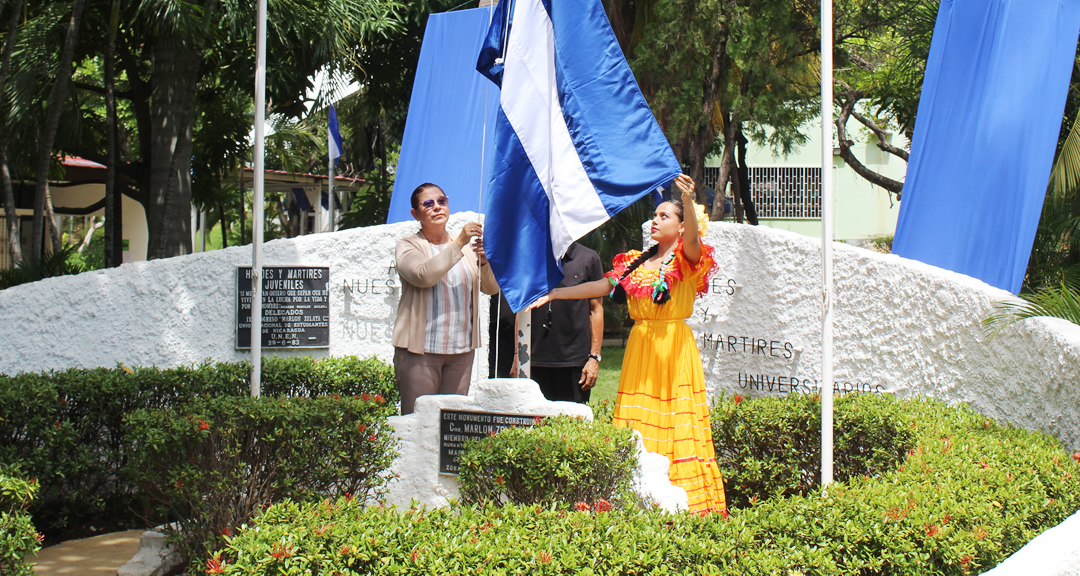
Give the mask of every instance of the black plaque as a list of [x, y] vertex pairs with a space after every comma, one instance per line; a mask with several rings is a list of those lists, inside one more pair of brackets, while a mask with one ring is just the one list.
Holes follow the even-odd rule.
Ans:
[[440, 461], [440, 473], [457, 475], [459, 470], [458, 459], [467, 439], [482, 438], [505, 429], [518, 426], [534, 426], [540, 417], [530, 415], [448, 410], [442, 409], [440, 416], [440, 439], [439, 443]]
[[[264, 267], [262, 302], [262, 347], [267, 348], [324, 348], [329, 346], [329, 267], [312, 267], [292, 266], [288, 267]], [[239, 267], [237, 275], [237, 313], [236, 346], [239, 350], [251, 347], [251, 267]]]

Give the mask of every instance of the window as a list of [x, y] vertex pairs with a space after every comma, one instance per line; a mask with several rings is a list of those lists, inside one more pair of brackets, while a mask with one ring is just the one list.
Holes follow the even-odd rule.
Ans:
[[[771, 167], [750, 167], [751, 195], [759, 218], [816, 219], [821, 217], [820, 207], [821, 189], [821, 167], [785, 167], [773, 166]], [[705, 185], [715, 189], [719, 176], [719, 168], [705, 168]]]

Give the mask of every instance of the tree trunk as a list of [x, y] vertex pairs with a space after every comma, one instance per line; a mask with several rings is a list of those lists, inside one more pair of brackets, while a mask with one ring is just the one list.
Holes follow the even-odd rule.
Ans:
[[228, 247], [227, 232], [227, 223], [225, 217], [225, 212], [223, 204], [218, 204], [219, 225], [221, 232], [222, 247], [223, 249]]
[[755, 207], [752, 199], [750, 178], [749, 173], [749, 168], [746, 164], [746, 156], [747, 154], [746, 145], [748, 141], [742, 133], [740, 124], [737, 128], [737, 146], [738, 148], [737, 165], [739, 185], [738, 190], [746, 220], [752, 225], [758, 225], [758, 220]]
[[[51, 161], [52, 149], [69, 81], [72, 74], [72, 63], [85, 0], [74, 0], [71, 17], [60, 59], [57, 75], [51, 90], [47, 108], [46, 124], [39, 143], [36, 182], [34, 201], [33, 229], [30, 260], [35, 266], [41, 262], [45, 220], [48, 174]], [[54, 245], [53, 250], [59, 249], [59, 245]]]
[[[733, 172], [735, 147], [735, 127], [739, 122], [739, 113], [731, 113], [724, 126], [724, 143], [721, 161], [720, 174], [716, 185], [717, 193], [714, 199], [714, 203], [710, 217], [713, 220], [721, 220], [724, 215], [724, 204], [722, 199], [726, 194], [726, 188]], [[738, 212], [736, 208], [739, 195], [733, 187], [732, 191], [733, 207], [733, 216], [738, 221]]]
[[[9, 241], [10, 262], [13, 267], [22, 260], [21, 242], [14, 193], [6, 154], [8, 103], [4, 97], [0, 103], [0, 176], [4, 197], [5, 218], [7, 225], [6, 233]], [[0, 67], [0, 94], [3, 94], [10, 69], [10, 62], [16, 40], [19, 19], [24, 0], [16, 0], [8, 25], [7, 35]]]
[[106, 267], [118, 267], [122, 262], [122, 194], [117, 194], [116, 180], [119, 161], [117, 131], [117, 120], [115, 90], [115, 69], [116, 41], [119, 13], [119, 0], [112, 0], [109, 29], [109, 38], [105, 54], [104, 71], [104, 80], [106, 108], [106, 145], [107, 153], [105, 195], [105, 207], [104, 256]]
[[895, 195], [896, 200], [900, 200], [903, 187], [903, 182], [889, 178], [872, 170], [864, 165], [854, 154], [851, 150], [853, 143], [846, 135], [846, 125], [848, 118], [853, 116], [862, 123], [873, 131], [879, 140], [878, 147], [884, 151], [895, 155], [907, 161], [907, 153], [889, 145], [885, 142], [884, 132], [869, 120], [856, 113], [854, 109], [861, 98], [861, 94], [854, 94], [843, 100], [839, 100], [840, 112], [835, 121], [841, 158], [854, 172], [872, 184], [879, 186]]
[[150, 110], [150, 183], [148, 213], [148, 259], [168, 257], [191, 253], [191, 219], [190, 174], [191, 130], [199, 65], [197, 55], [193, 47], [174, 37], [163, 36], [156, 39], [153, 50], [152, 99]]

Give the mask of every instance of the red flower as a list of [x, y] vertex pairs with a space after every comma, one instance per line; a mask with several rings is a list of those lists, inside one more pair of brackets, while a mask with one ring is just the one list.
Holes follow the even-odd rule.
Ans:
[[341, 399], [340, 398], [339, 394], [335, 394], [337, 393], [331, 395], [332, 399], [337, 400]]
[[174, 485], [176, 490], [179, 490], [183, 488], [183, 481], [184, 480], [180, 479], [176, 481]]
[[385, 397], [380, 393], [379, 393], [374, 396], [374, 400], [378, 403], [381, 404], [385, 403]]
[[35, 537], [38, 543], [42, 543], [44, 541], [45, 537], [43, 533], [37, 533]]
[[595, 511], [600, 512], [607, 512], [612, 510], [613, 508], [612, 504], [605, 500], [601, 499], [595, 503], [594, 507]]
[[591, 511], [591, 507], [586, 503], [584, 502], [579, 502], [575, 504], [575, 510], [584, 512]]
[[743, 400], [743, 397], [740, 395], [736, 394], [733, 399], [736, 404], [740, 404]]
[[367, 426], [362, 423], [361, 423], [357, 425], [357, 430], [361, 433], [362, 433], [366, 432]]
[[946, 514], [943, 519], [942, 521], [943, 525], [947, 525], [950, 521], [951, 520], [951, 516], [950, 514]]
[[222, 531], [222, 535], [226, 537], [228, 537], [232, 536], [232, 532], [230, 528], [229, 527], [225, 527]]
[[271, 551], [270, 555], [277, 560], [282, 560], [294, 556], [295, 550], [283, 543], [277, 543]]
[[728, 510], [725, 508], [720, 510], [720, 513], [724, 519], [728, 519], [729, 518], [729, 514]]
[[199, 421], [199, 429], [200, 431], [204, 431], [209, 429], [210, 425], [201, 419]]
[[488, 436], [490, 437], [494, 437], [496, 434], [497, 433], [493, 430], [489, 430], [488, 432]]
[[314, 533], [319, 536], [323, 535], [329, 530], [331, 526], [326, 524], [322, 524], [319, 528], [314, 529]]
[[410, 556], [410, 559], [414, 562], [418, 561], [419, 557], [420, 557], [420, 553], [419, 549], [414, 549]]
[[546, 552], [542, 552], [539, 556], [540, 562], [544, 564], [550, 564], [553, 559], [552, 553]]
[[534, 425], [537, 426], [541, 425], [543, 421], [543, 417], [539, 416], [535, 416], [534, 419]]
[[941, 530], [939, 526], [933, 524], [929, 524], [931, 525], [926, 526], [926, 537], [933, 537], [939, 534]]
[[505, 480], [503, 476], [499, 475], [500, 476], [496, 476], [495, 481], [497, 484], [501, 486], [505, 484]]
[[364, 393], [361, 395], [361, 399], [364, 401], [369, 401], [371, 398], [370, 394], [366, 393]]
[[1078, 452], [1071, 455], [1072, 459], [1078, 463], [1080, 463], [1080, 452]]
[[216, 555], [211, 558], [207, 560], [206, 564], [207, 570], [205, 571], [209, 574], [219, 574], [224, 572], [224, 566], [220, 559], [219, 555]]
[[346, 492], [344, 496], [346, 501], [347, 502], [351, 502], [353, 498], [353, 496], [350, 492]]
[[338, 551], [339, 555], [345, 556], [350, 555], [352, 551], [351, 547], [347, 545], [343, 545]]
[[374, 433], [369, 436], [369, 440], [373, 442], [377, 440], [377, 435]]

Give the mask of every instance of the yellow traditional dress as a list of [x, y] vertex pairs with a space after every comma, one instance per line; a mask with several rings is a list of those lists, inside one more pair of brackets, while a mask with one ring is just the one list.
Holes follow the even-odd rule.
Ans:
[[[687, 490], [691, 512], [701, 513], [716, 512], [726, 514], [726, 504], [722, 480], [715, 458], [702, 362], [694, 335], [685, 320], [691, 316], [696, 295], [704, 294], [716, 267], [712, 247], [702, 244], [702, 257], [696, 266], [690, 264], [683, 255], [681, 239], [672, 261], [661, 270], [648, 270], [640, 266], [621, 282], [627, 293], [629, 312], [635, 322], [627, 341], [614, 414], [614, 424], [632, 427], [643, 435], [646, 449], [667, 456], [671, 464], [669, 476], [672, 483]], [[614, 283], [641, 252], [632, 251], [615, 257], [614, 269], [607, 275]], [[652, 301], [653, 283], [663, 273], [670, 291], [670, 300], [661, 306]]]

